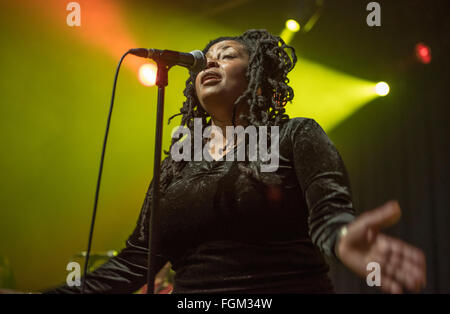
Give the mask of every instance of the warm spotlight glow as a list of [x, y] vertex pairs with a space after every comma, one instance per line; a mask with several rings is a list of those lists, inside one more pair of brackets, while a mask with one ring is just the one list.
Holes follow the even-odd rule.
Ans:
[[290, 19], [286, 21], [286, 28], [293, 32], [298, 32], [300, 30], [300, 26], [298, 22], [292, 19]]
[[142, 65], [139, 69], [139, 73], [138, 74], [139, 80], [143, 85], [148, 86], [154, 86], [156, 81], [157, 67], [155, 64], [149, 63], [147, 63]]
[[417, 45], [416, 43], [415, 50], [416, 56], [419, 61], [425, 64], [426, 64], [430, 63], [431, 59], [431, 49], [426, 45], [422, 43], [418, 43]]
[[390, 89], [388, 84], [385, 82], [380, 82], [376, 84], [375, 88], [375, 92], [380, 96], [386, 96], [389, 92]]

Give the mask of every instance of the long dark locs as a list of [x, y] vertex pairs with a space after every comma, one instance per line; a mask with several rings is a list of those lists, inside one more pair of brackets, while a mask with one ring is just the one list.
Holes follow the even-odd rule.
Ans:
[[[287, 75], [295, 66], [297, 59], [294, 48], [285, 44], [281, 38], [273, 35], [265, 30], [249, 30], [239, 36], [233, 37], [221, 37], [211, 41], [203, 50], [205, 54], [213, 44], [226, 40], [234, 40], [244, 45], [249, 55], [249, 64], [246, 75], [248, 82], [248, 88], [236, 101], [233, 108], [233, 115], [232, 120], [234, 126], [236, 119], [236, 107], [247, 104], [249, 107], [248, 114], [242, 114], [238, 117], [247, 123], [256, 127], [261, 126], [267, 126], [269, 138], [270, 126], [281, 126], [290, 119], [285, 112], [285, 105], [293, 100], [294, 95], [293, 90], [289, 85]], [[168, 124], [175, 116], [182, 115], [180, 126], [188, 128], [190, 132], [194, 135], [194, 118], [201, 118], [203, 129], [211, 124], [210, 116], [202, 107], [197, 97], [195, 89], [195, 81], [197, 74], [190, 71], [190, 75], [186, 82], [186, 87], [184, 91], [186, 98], [179, 113], [169, 117]], [[163, 152], [168, 156], [162, 161], [160, 183], [162, 194], [173, 180], [177, 178], [187, 161], [175, 161], [171, 158], [170, 151], [173, 145], [181, 139], [181, 134], [179, 138], [172, 138], [169, 150]], [[239, 166], [242, 171], [251, 177], [259, 179], [259, 173], [256, 169], [249, 167], [249, 162], [242, 162]], [[191, 140], [191, 156], [194, 156], [193, 136]], [[287, 48], [291, 50], [290, 56], [285, 50]], [[204, 145], [207, 140], [203, 140]]]

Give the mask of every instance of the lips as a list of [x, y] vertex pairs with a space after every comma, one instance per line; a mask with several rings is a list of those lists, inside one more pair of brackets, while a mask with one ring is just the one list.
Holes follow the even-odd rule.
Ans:
[[221, 75], [215, 72], [209, 71], [204, 73], [201, 79], [201, 83], [203, 84], [208, 80], [212, 79], [216, 80], [220, 80], [221, 79]]

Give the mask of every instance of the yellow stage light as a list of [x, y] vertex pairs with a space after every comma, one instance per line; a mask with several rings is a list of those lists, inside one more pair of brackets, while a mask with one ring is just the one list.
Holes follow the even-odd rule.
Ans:
[[375, 92], [380, 96], [386, 96], [389, 92], [390, 89], [388, 84], [385, 82], [380, 82], [375, 85]]
[[292, 19], [290, 19], [286, 21], [286, 28], [293, 32], [298, 32], [300, 30], [300, 26], [298, 22]]

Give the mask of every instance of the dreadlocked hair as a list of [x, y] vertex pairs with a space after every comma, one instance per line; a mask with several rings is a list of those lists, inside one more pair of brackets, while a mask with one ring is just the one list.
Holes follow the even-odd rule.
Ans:
[[[212, 45], [225, 40], [233, 40], [242, 44], [246, 49], [249, 55], [249, 63], [246, 76], [248, 82], [248, 89], [234, 102], [232, 121], [235, 127], [237, 107], [247, 103], [249, 107], [248, 115], [242, 113], [238, 118], [257, 128], [259, 126], [267, 126], [268, 135], [270, 143], [270, 126], [281, 126], [290, 119], [285, 112], [285, 107], [288, 102], [292, 102], [294, 95], [293, 89], [288, 85], [289, 81], [287, 75], [295, 66], [297, 59], [294, 48], [287, 45], [280, 37], [272, 35], [268, 31], [252, 29], [245, 32], [241, 36], [231, 37], [221, 37], [209, 42], [203, 50], [205, 55]], [[168, 124], [175, 116], [182, 115], [180, 127], [187, 127], [192, 135], [194, 130], [194, 118], [201, 118], [203, 129], [211, 125], [210, 115], [204, 110], [199, 101], [195, 89], [195, 81], [198, 73], [191, 72], [186, 82], [186, 86], [183, 93], [186, 98], [179, 113], [172, 116], [168, 119]], [[187, 161], [175, 161], [171, 158], [170, 151], [173, 145], [182, 138], [181, 134], [178, 138], [172, 138], [169, 150], [163, 152], [168, 156], [163, 160], [161, 168], [160, 186], [162, 194], [173, 180], [177, 178]], [[258, 170], [251, 167], [247, 160], [238, 164], [242, 172], [255, 179], [261, 179]], [[193, 137], [191, 137], [191, 156], [193, 156]], [[284, 49], [291, 49], [290, 56]], [[208, 140], [203, 139], [203, 146]], [[245, 152], [247, 158], [247, 144]]]

